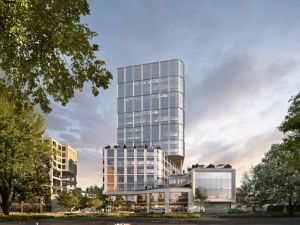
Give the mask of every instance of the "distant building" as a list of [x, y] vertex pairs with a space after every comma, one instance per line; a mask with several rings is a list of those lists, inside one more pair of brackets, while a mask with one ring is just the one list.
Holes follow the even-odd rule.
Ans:
[[60, 191], [65, 190], [74, 189], [77, 184], [77, 151], [72, 148], [71, 146], [67, 145], [63, 145], [59, 143], [59, 142], [52, 138], [48, 138], [44, 141], [48, 142], [52, 149], [53, 154], [52, 155], [52, 163], [51, 167], [49, 171], [50, 179], [51, 185], [50, 183], [51, 193], [51, 211], [55, 211], [59, 210], [59, 206], [57, 205], [57, 201], [56, 199]]
[[77, 181], [76, 179], [77, 175], [77, 152], [71, 146], [67, 145], [63, 145], [54, 139], [50, 138], [46, 140], [52, 148], [53, 153], [52, 158], [53, 162], [49, 172], [51, 183], [51, 194], [57, 194], [59, 190], [67, 189], [71, 189], [76, 187]]

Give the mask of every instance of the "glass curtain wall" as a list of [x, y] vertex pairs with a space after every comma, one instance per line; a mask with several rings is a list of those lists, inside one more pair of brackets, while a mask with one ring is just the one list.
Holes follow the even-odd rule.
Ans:
[[140, 65], [124, 67], [118, 69], [118, 99], [117, 103], [118, 113], [118, 143], [121, 147], [125, 144], [128, 146], [137, 146], [144, 145], [156, 147], [158, 146], [164, 149], [168, 150], [169, 154], [184, 156], [184, 65], [182, 61], [176, 59]]

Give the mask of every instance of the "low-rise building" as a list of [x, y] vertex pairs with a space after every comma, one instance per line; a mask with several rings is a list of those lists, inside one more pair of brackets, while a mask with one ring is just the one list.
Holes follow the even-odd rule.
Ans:
[[107, 146], [103, 149], [102, 156], [102, 176], [104, 188], [104, 194], [108, 195], [109, 203], [110, 207], [120, 210], [129, 210], [149, 212], [160, 209], [166, 212], [199, 212], [200, 208], [194, 204], [196, 188], [206, 197], [205, 210], [208, 212], [224, 212], [230, 209], [231, 203], [235, 202], [235, 170], [229, 165], [211, 165], [205, 166], [196, 164], [186, 173], [181, 173], [181, 168], [176, 165], [166, 151], [162, 149], [149, 148], [124, 148]]

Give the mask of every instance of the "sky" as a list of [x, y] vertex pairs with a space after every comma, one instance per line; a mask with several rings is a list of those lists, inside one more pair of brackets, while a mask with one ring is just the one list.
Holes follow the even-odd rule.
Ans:
[[114, 145], [117, 141], [117, 95], [116, 72], [118, 67], [177, 58], [183, 60], [185, 67], [186, 92], [185, 99], [185, 148], [186, 154], [184, 168], [196, 163], [207, 165], [211, 163], [229, 163], [236, 169], [238, 186], [243, 173], [259, 162], [272, 145], [281, 141], [282, 135], [277, 128], [283, 120], [289, 106], [288, 100], [300, 90], [300, 13], [300, 1], [282, 0], [250, 0], [246, 1], [196, 0], [90, 0], [89, 2], [91, 11], [89, 16], [83, 17], [82, 21], [99, 34], [92, 42], [101, 45], [97, 57], [106, 61], [106, 68], [115, 75], [108, 90], [100, 90], [100, 96], [93, 97], [90, 84], [87, 84], [82, 92], [77, 92], [75, 97], [64, 107], [56, 103], [52, 103], [53, 111], [45, 117], [48, 125], [47, 134], [63, 144], [69, 144], [78, 151], [78, 186], [84, 188], [91, 185], [100, 184], [100, 149], [109, 144]]

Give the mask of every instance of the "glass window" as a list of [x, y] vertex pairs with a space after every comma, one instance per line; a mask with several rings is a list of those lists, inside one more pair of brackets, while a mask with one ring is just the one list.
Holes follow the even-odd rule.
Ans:
[[133, 123], [133, 113], [125, 113], [125, 119], [126, 127], [132, 127]]
[[114, 157], [114, 149], [107, 149], [107, 153], [108, 157]]
[[168, 140], [169, 134], [168, 128], [168, 124], [163, 124], [160, 126], [161, 130], [161, 140]]
[[118, 68], [118, 83], [120, 83], [124, 82], [124, 68], [122, 67], [123, 68]]
[[[137, 167], [137, 174], [144, 174], [144, 166], [139, 166]], [[142, 176], [143, 177], [143, 181], [142, 182], [144, 182], [144, 176]], [[141, 177], [141, 176], [140, 177]]]
[[177, 91], [178, 91], [178, 77], [176, 76], [171, 76], [173, 77], [169, 77], [170, 92]]
[[182, 124], [179, 124], [179, 139], [182, 140], [183, 140], [183, 138], [184, 128]]
[[131, 97], [127, 98], [125, 98], [126, 112], [132, 112], [133, 110], [133, 98]]
[[134, 97], [134, 111], [141, 111], [142, 107], [142, 97], [140, 96], [136, 96], [138, 97]]
[[[144, 175], [137, 175], [137, 183], [140, 184], [144, 184]], [[142, 171], [144, 168], [143, 166]], [[143, 171], [142, 173], [144, 173]], [[140, 169], [141, 169], [141, 168], [140, 167]]]
[[151, 66], [150, 68], [151, 64], [144, 64], [143, 67], [143, 79], [145, 80], [146, 79], [150, 79], [151, 71]]
[[134, 67], [134, 80], [141, 80], [141, 66], [139, 65], [135, 66]]
[[170, 108], [170, 122], [177, 122], [178, 116], [178, 108]]
[[169, 90], [168, 85], [168, 77], [163, 77], [165, 78], [160, 78], [160, 91], [161, 93], [166, 92], [170, 91]]
[[143, 83], [143, 95], [147, 95], [150, 94], [150, 87], [151, 83], [150, 80], [144, 80]]
[[114, 158], [108, 158], [107, 161], [107, 165], [112, 165], [113, 167], [114, 163]]
[[170, 76], [177, 75], [178, 75], [178, 60], [171, 60], [173, 61], [169, 61], [169, 74]]
[[182, 94], [184, 91], [184, 81], [182, 77], [180, 77], [179, 80], [179, 90]]
[[150, 131], [151, 127], [149, 126], [144, 126], [143, 129], [143, 138], [145, 141], [149, 141], [150, 139]]
[[135, 112], [134, 115], [134, 125], [136, 126], [137, 125], [141, 125], [142, 121], [142, 112]]
[[120, 98], [118, 99], [117, 100], [117, 104], [118, 102], [117, 109], [118, 113], [123, 113], [124, 111], [124, 98]]
[[124, 174], [124, 167], [122, 166], [118, 166], [117, 169], [117, 173], [120, 174]]
[[118, 114], [118, 127], [120, 128], [124, 127], [125, 123], [125, 121], [124, 114]]
[[131, 142], [132, 144], [133, 140], [133, 128], [128, 128], [130, 127], [126, 128], [126, 143]]
[[124, 141], [124, 135], [125, 131], [124, 133], [124, 128], [119, 128], [117, 129], [118, 143], [123, 143]]
[[168, 97], [169, 99], [168, 93], [164, 93], [160, 95], [160, 100], [161, 106], [159, 107], [164, 108], [168, 108]]
[[142, 131], [141, 127], [134, 127], [134, 137], [135, 143], [137, 141], [141, 141], [141, 131]]
[[161, 77], [168, 76], [168, 61], [162, 61], [164, 62], [160, 62], [160, 64], [161, 74], [160, 72]]
[[143, 123], [148, 124], [150, 123], [151, 111], [144, 111], [143, 114]]
[[179, 68], [180, 66], [179, 73], [182, 78], [184, 75], [184, 65], [182, 61], [179, 61]]
[[118, 86], [118, 97], [121, 98], [125, 96], [124, 93], [124, 83], [119, 83]]
[[157, 125], [153, 125], [152, 128], [152, 140], [159, 140], [159, 126]]
[[171, 92], [173, 93], [169, 93], [170, 103], [170, 107], [178, 107], [179, 105], [178, 96], [178, 92]]
[[133, 83], [131, 82], [127, 82], [129, 83], [125, 83], [125, 97], [131, 97], [133, 94]]
[[169, 136], [170, 134], [170, 139], [177, 139], [178, 137], [178, 124], [170, 124], [170, 131]]
[[168, 121], [169, 117], [168, 113], [168, 109], [167, 108], [165, 109], [161, 109], [160, 112], [160, 120], [163, 121]]
[[134, 167], [132, 166], [129, 167], [128, 165], [127, 170], [127, 174], [134, 174]]
[[143, 89], [141, 89], [142, 85], [141, 81], [135, 81], [134, 84], [134, 94], [135, 96], [140, 95], [142, 94], [141, 90]]
[[152, 109], [159, 109], [159, 98], [160, 98], [159, 94], [155, 94], [153, 95], [152, 96]]
[[123, 158], [124, 156], [124, 150], [122, 149], [118, 149], [117, 152], [117, 157], [119, 157]]
[[159, 123], [159, 111], [157, 110], [152, 110], [152, 124], [154, 124], [154, 125]]
[[179, 107], [181, 108], [185, 107], [184, 106], [183, 94], [181, 93], [179, 93]]
[[156, 94], [159, 93], [160, 87], [160, 80], [158, 79], [152, 79], [151, 81], [151, 85], [152, 89], [151, 87], [152, 91], [152, 94]]
[[131, 82], [133, 79], [133, 67], [131, 66], [127, 67], [126, 68], [126, 82]]
[[127, 183], [134, 183], [134, 175], [128, 175], [127, 178]]
[[152, 69], [151, 74], [152, 72], [152, 78], [155, 78], [159, 77], [159, 63], [152, 63]]
[[150, 110], [150, 95], [146, 95], [148, 96], [143, 96], [143, 110]]

